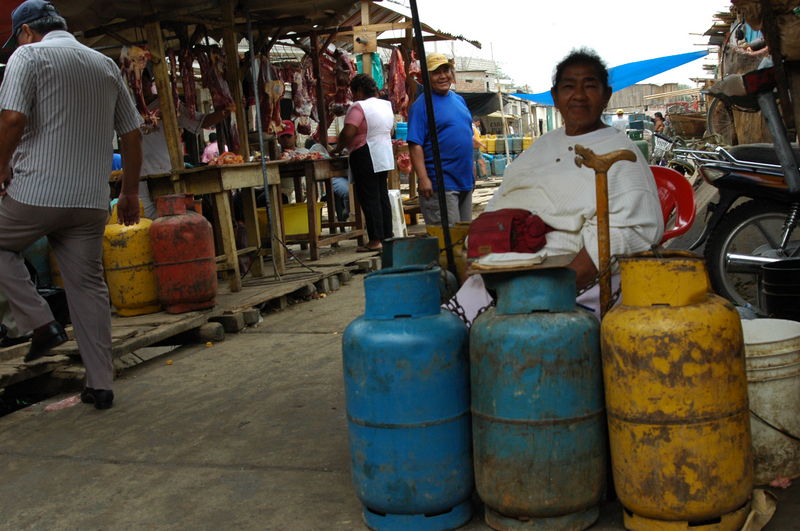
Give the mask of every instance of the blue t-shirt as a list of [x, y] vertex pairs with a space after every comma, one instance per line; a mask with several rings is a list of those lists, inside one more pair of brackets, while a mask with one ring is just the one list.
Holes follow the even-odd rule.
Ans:
[[[463, 98], [454, 92], [450, 91], [445, 95], [432, 94], [432, 98], [436, 123], [445, 187], [447, 191], [465, 191], [472, 190], [474, 186], [472, 157], [473, 151], [473, 135], [471, 114]], [[421, 95], [413, 102], [409, 113], [407, 141], [423, 146], [427, 172], [436, 192], [437, 182], [433, 159], [433, 152], [429, 132], [425, 98]]]

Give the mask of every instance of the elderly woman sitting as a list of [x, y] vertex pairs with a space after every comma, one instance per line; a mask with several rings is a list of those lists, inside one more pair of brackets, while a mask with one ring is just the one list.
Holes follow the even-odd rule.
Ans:
[[[548, 256], [571, 254], [576, 256], [567, 267], [576, 271], [578, 289], [591, 285], [598, 273], [598, 232], [595, 197], [595, 177], [592, 169], [576, 166], [574, 146], [579, 143], [599, 155], [621, 149], [628, 149], [636, 153], [636, 162], [621, 161], [613, 165], [608, 173], [611, 249], [612, 256], [646, 250], [659, 241], [663, 232], [663, 221], [653, 176], [641, 153], [624, 133], [603, 123], [600, 117], [612, 93], [605, 64], [592, 50], [583, 49], [572, 52], [556, 66], [551, 92], [555, 103], [564, 120], [563, 127], [545, 134], [507, 168], [503, 181], [485, 211], [513, 208], [526, 209], [539, 216], [553, 230], [546, 235], [547, 242], [544, 248]], [[458, 302], [474, 317], [480, 305], [474, 294], [483, 292], [484, 302], [488, 300], [480, 278], [476, 275], [466, 282], [457, 296]], [[577, 298], [578, 303], [597, 312], [599, 308], [596, 287]]]

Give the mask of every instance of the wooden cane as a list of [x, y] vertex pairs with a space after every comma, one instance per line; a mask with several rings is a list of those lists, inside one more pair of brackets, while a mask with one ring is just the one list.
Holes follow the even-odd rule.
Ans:
[[608, 191], [607, 172], [614, 163], [623, 160], [634, 162], [637, 158], [631, 150], [618, 150], [602, 155], [597, 155], [591, 150], [580, 145], [575, 145], [576, 158], [575, 162], [578, 167], [586, 166], [595, 170], [596, 182], [596, 209], [598, 228], [598, 244], [601, 317], [607, 312], [611, 297], [610, 246]]

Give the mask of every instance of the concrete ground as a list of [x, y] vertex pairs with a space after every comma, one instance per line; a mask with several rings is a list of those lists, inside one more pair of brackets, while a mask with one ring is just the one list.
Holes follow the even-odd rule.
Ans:
[[[341, 364], [341, 332], [363, 309], [363, 276], [358, 276], [327, 298], [306, 302], [267, 316], [261, 324], [212, 346], [188, 346], [126, 372], [116, 383], [115, 408], [102, 412], [82, 403], [59, 411], [44, 412], [45, 406], [66, 397], [62, 396], [0, 418], [0, 529], [195, 529], [364, 530], [350, 478]], [[800, 529], [800, 488], [780, 492], [778, 516], [768, 528], [774, 530]], [[622, 529], [619, 504], [607, 504], [595, 529]], [[464, 530], [488, 529], [477, 515]]]

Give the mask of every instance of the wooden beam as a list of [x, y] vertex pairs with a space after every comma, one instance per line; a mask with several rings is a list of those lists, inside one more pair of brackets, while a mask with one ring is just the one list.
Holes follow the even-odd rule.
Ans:
[[327, 121], [324, 94], [320, 70], [320, 51], [318, 47], [318, 36], [314, 33], [311, 34], [311, 49], [312, 67], [314, 75], [316, 79], [317, 110], [320, 126], [320, 136], [319, 141], [323, 146], [327, 148], [328, 144]]
[[119, 31], [132, 28], [141, 27], [152, 22], [161, 22], [169, 20], [174, 20], [182, 16], [189, 16], [197, 13], [201, 11], [215, 9], [218, 7], [218, 2], [213, 0], [208, 1], [191, 6], [156, 12], [152, 8], [149, 1], [143, 2], [142, 7], [145, 16], [136, 17], [119, 22], [102, 26], [85, 31], [82, 36], [88, 38], [105, 34], [109, 31]]
[[250, 155], [248, 137], [248, 130], [242, 90], [241, 74], [239, 66], [238, 45], [238, 34], [234, 29], [234, 0], [224, 0], [222, 4], [223, 17], [227, 24], [223, 30], [223, 43], [226, 59], [226, 76], [235, 104], [235, 113], [237, 129], [240, 142], [240, 154], [246, 161]]
[[[362, 72], [371, 77], [372, 77], [372, 59], [371, 50], [367, 49], [366, 52], [361, 54], [362, 62]], [[370, 18], [370, 0], [361, 0], [361, 21], [362, 27], [369, 24]]]
[[[165, 58], [163, 37], [160, 23], [156, 21], [145, 25], [145, 32], [153, 66], [155, 79], [161, 111], [161, 123], [164, 133], [171, 164], [171, 170], [175, 172], [184, 168], [184, 162], [178, 130], [177, 116], [173, 98], [170, 79]], [[179, 180], [174, 182], [176, 194], [182, 192]]]

